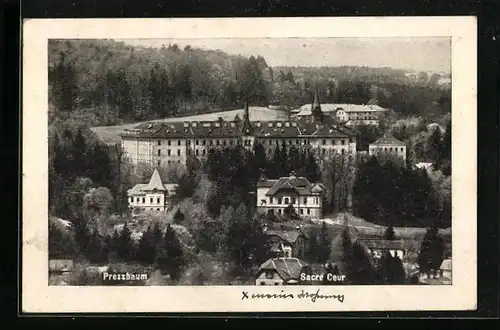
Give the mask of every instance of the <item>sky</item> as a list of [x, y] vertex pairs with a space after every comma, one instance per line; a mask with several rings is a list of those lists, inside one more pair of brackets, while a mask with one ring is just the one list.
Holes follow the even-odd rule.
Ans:
[[118, 39], [132, 45], [158, 47], [175, 43], [182, 48], [188, 44], [195, 48], [210, 49], [219, 49], [229, 54], [246, 56], [257, 55], [264, 57], [269, 66], [344, 66], [391, 67], [397, 69], [444, 73], [451, 73], [451, 39], [442, 37], [423, 38], [324, 38], [320, 39], [306, 38], [258, 39]]

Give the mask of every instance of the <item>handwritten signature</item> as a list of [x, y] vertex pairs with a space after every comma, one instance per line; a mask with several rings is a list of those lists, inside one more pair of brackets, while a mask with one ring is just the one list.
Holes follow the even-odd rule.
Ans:
[[344, 294], [320, 294], [320, 288], [315, 292], [306, 292], [302, 289], [300, 293], [296, 294], [291, 293], [287, 293], [283, 290], [281, 290], [281, 293], [255, 293], [251, 294], [247, 291], [242, 291], [242, 295], [241, 300], [252, 299], [310, 299], [314, 303], [318, 299], [335, 299], [342, 303], [343, 303], [344, 299]]

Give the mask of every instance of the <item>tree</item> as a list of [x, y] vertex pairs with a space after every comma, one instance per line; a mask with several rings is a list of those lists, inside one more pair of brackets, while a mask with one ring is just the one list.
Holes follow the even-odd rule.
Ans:
[[329, 257], [331, 251], [330, 250], [330, 236], [325, 222], [323, 220], [321, 227], [319, 237], [318, 247], [317, 260], [318, 262], [323, 263], [327, 261]]
[[318, 182], [320, 179], [320, 170], [315, 157], [312, 151], [308, 151], [306, 155], [305, 168], [304, 173], [305, 171], [305, 176], [309, 181], [314, 182]]
[[88, 176], [89, 173], [86, 172], [90, 170], [88, 167], [87, 160], [87, 154], [86, 156], [87, 150], [86, 142], [81, 127], [77, 131], [73, 144], [73, 152], [74, 150], [72, 168], [76, 175], [81, 176]]
[[157, 243], [156, 239], [153, 232], [153, 229], [149, 226], [146, 231], [144, 231], [140, 240], [139, 241], [138, 253], [137, 257], [139, 261], [145, 264], [150, 265], [154, 263], [156, 257]]
[[124, 225], [123, 229], [119, 233], [119, 235], [116, 241], [117, 245], [117, 251], [118, 255], [122, 260], [127, 261], [132, 259], [133, 257], [133, 242], [131, 238], [131, 232], [127, 225]]
[[90, 234], [88, 243], [84, 252], [84, 254], [90, 262], [101, 262], [106, 260], [108, 258], [104, 254], [104, 244], [103, 240], [98, 231], [94, 230]]
[[110, 215], [114, 205], [113, 197], [109, 189], [105, 187], [99, 187], [97, 188], [92, 188], [83, 196], [83, 214], [88, 224], [100, 232], [101, 234], [106, 235], [108, 226], [107, 221]]
[[442, 238], [438, 234], [438, 228], [435, 226], [428, 228], [428, 229], [422, 241], [418, 259], [419, 268], [422, 273], [427, 273], [427, 272], [439, 269], [444, 257], [444, 244]]
[[160, 270], [164, 273], [169, 274], [172, 280], [177, 281], [180, 277], [183, 268], [185, 263], [183, 249], [174, 229], [168, 224], [164, 235], [162, 244], [160, 245], [158, 253], [156, 257], [156, 263]]
[[442, 158], [441, 154], [442, 144], [442, 138], [441, 131], [439, 127], [436, 127], [432, 132], [428, 140], [428, 146], [430, 158], [436, 168], [440, 168]]
[[71, 234], [59, 226], [53, 220], [49, 220], [49, 232], [48, 236], [49, 242], [49, 258], [54, 259], [73, 258], [76, 254], [78, 250], [76, 245], [73, 239]]
[[395, 233], [392, 224], [390, 224], [386, 229], [385, 233], [384, 234], [384, 239], [389, 240], [395, 240]]
[[175, 214], [174, 215], [173, 220], [174, 224], [181, 224], [184, 220], [184, 215], [178, 207], [177, 210]]

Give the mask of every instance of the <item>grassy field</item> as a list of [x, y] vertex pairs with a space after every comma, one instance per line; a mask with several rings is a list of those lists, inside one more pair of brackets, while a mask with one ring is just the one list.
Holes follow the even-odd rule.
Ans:
[[[361, 218], [348, 214], [348, 224], [354, 227], [359, 234], [363, 236], [383, 236], [383, 235], [387, 227], [371, 223]], [[394, 227], [394, 231], [397, 237], [404, 239], [422, 239], [426, 232], [427, 228], [415, 227]], [[332, 225], [340, 225], [344, 223], [344, 213], [326, 219], [328, 224], [330, 221]], [[440, 229], [439, 233], [445, 238], [451, 237], [451, 228], [444, 229]]]
[[[212, 113], [197, 115], [182, 117], [175, 117], [162, 119], [150, 120], [154, 122], [167, 122], [165, 123], [173, 122], [196, 121], [208, 121], [217, 120], [220, 116], [226, 121], [230, 121], [234, 119], [237, 114], [242, 119], [244, 114], [244, 109], [236, 109], [234, 110], [224, 111]], [[113, 144], [120, 143], [120, 139], [119, 134], [125, 129], [133, 128], [141, 122], [136, 123], [113, 126], [104, 126], [94, 127], [90, 129], [98, 136], [98, 138], [106, 144]], [[277, 120], [282, 120], [286, 119], [286, 115], [284, 111], [270, 109], [265, 107], [257, 107], [251, 106], [249, 108], [250, 120], [254, 121]]]

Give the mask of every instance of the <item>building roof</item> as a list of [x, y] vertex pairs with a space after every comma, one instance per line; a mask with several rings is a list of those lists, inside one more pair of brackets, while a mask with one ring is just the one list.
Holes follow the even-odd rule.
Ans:
[[[321, 105], [322, 111], [325, 112], [334, 112], [340, 109], [344, 110], [348, 113], [361, 112], [384, 112], [388, 110], [376, 105], [370, 105], [348, 104], [331, 104], [326, 103]], [[306, 104], [299, 108], [299, 113], [298, 111], [297, 116], [311, 116], [311, 104]]]
[[300, 274], [303, 268], [309, 265], [305, 262], [297, 258], [273, 258], [268, 260], [261, 265], [259, 269], [259, 273], [263, 271], [272, 270], [276, 271], [281, 278], [286, 282], [293, 280], [300, 280]]
[[[296, 191], [300, 195], [305, 195], [307, 196], [313, 194], [312, 189], [315, 185], [309, 182], [308, 178], [302, 177], [288, 176], [290, 177], [282, 177], [278, 180], [272, 180], [276, 182], [274, 182], [269, 190], [266, 194], [268, 196], [272, 196], [282, 190], [287, 190], [291, 189]], [[270, 184], [262, 182], [260, 187], [266, 187]]]
[[304, 234], [298, 231], [294, 231], [294, 230], [290, 231], [280, 230], [267, 230], [265, 234], [268, 236], [276, 236], [285, 241], [291, 244], [295, 243], [300, 236], [305, 236]]
[[451, 271], [452, 269], [452, 259], [444, 259], [440, 267], [440, 271], [441, 270]]
[[165, 188], [162, 181], [160, 176], [158, 170], [155, 168], [148, 184], [146, 188], [146, 190], [153, 191], [151, 190], [156, 190], [161, 191], [165, 190]]
[[149, 183], [145, 184], [143, 183], [137, 184], [132, 188], [128, 190], [128, 195], [143, 195], [147, 193], [145, 192], [156, 190], [160, 192], [167, 192], [175, 190], [178, 184], [172, 183], [163, 183], [160, 175], [157, 169], [155, 168], [153, 173], [150, 179]]
[[406, 144], [390, 135], [385, 135], [369, 145], [389, 145], [406, 146], [404, 145]]
[[403, 241], [399, 240], [393, 240], [373, 239], [363, 239], [359, 240], [368, 248], [381, 249], [396, 249], [403, 250], [404, 246]]
[[[233, 121], [226, 121], [220, 120], [218, 121], [186, 122], [165, 123], [157, 122], [150, 122], [142, 123], [131, 129], [125, 129], [120, 135], [123, 137], [129, 137], [153, 139], [156, 138], [236, 138], [241, 137], [247, 132], [243, 133], [240, 128], [240, 124]], [[338, 123], [331, 117], [325, 116], [321, 123], [315, 122], [313, 117], [303, 117], [288, 121], [257, 121], [251, 122], [251, 127], [245, 126], [251, 131], [251, 135], [260, 138], [265, 138], [286, 137], [290, 138], [309, 137], [335, 137], [339, 138], [354, 137], [355, 133], [347, 127]]]
[[269, 179], [262, 179], [264, 180], [259, 180], [257, 183], [257, 187], [260, 188], [270, 188], [279, 180]]

